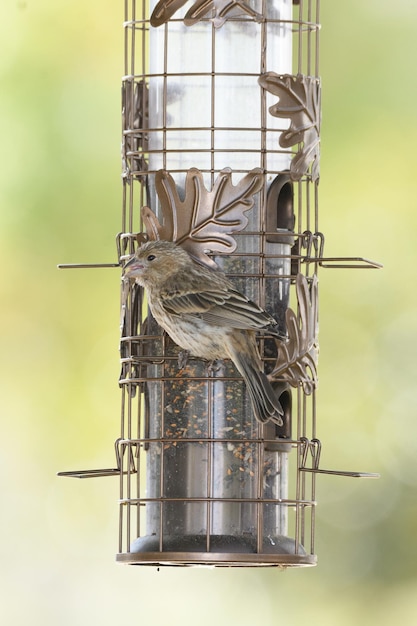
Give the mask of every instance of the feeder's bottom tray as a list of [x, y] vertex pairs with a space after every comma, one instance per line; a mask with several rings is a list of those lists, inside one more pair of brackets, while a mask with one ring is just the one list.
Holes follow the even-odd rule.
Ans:
[[256, 541], [252, 538], [227, 535], [211, 535], [209, 545], [211, 550], [207, 553], [207, 535], [164, 536], [163, 551], [160, 550], [159, 539], [156, 535], [151, 535], [137, 538], [131, 546], [130, 552], [120, 553], [115, 557], [117, 561], [134, 565], [187, 566], [260, 567], [291, 567], [314, 566], [317, 562], [316, 555], [306, 553], [303, 547], [299, 545], [296, 553], [295, 540], [285, 536], [268, 537], [261, 553], [256, 552]]

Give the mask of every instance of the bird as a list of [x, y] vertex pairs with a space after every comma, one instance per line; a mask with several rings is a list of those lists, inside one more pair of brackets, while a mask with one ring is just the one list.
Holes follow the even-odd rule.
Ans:
[[186, 250], [176, 243], [162, 240], [145, 242], [126, 261], [123, 268], [123, 275], [139, 284], [146, 291], [149, 308], [158, 325], [164, 329], [174, 342], [191, 356], [214, 362], [227, 358], [233, 362], [246, 384], [255, 418], [262, 423], [272, 421], [279, 426], [283, 425], [283, 409], [263, 369], [256, 341], [256, 331], [284, 338], [275, 319], [255, 303], [238, 291], [220, 268], [213, 269], [194, 260]]

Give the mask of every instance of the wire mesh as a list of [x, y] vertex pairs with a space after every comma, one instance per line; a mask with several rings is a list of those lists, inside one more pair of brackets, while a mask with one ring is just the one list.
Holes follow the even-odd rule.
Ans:
[[[276, 100], [275, 80], [296, 89], [319, 90], [318, 65], [319, 29], [319, 1], [275, 2], [205, 3], [199, 18], [190, 24], [190, 13], [204, 3], [176, 3], [177, 10], [154, 27], [155, 14], [165, 16], [170, 3], [153, 3], [125, 0], [125, 75], [123, 81], [123, 193], [122, 232], [119, 241], [121, 263], [133, 252], [145, 233], [139, 207], [148, 206], [163, 220], [156, 179], [157, 171], [167, 171], [174, 178], [181, 200], [186, 192], [186, 177], [191, 167], [200, 170], [206, 189], [211, 190], [226, 167], [231, 169], [234, 185], [248, 170], [261, 169], [266, 183], [256, 197], [245, 229], [235, 234], [236, 250], [229, 256], [213, 255], [214, 259], [233, 280], [237, 288], [272, 313], [285, 332], [287, 307], [300, 308], [295, 293], [296, 276], [302, 274], [310, 286], [323, 258], [323, 242], [318, 223], [318, 181], [309, 162], [300, 176], [290, 170], [301, 141], [282, 147], [279, 140], [290, 127], [287, 119], [269, 114]], [[152, 319], [140, 287], [122, 282], [121, 391], [121, 436], [118, 442], [120, 465], [120, 528], [118, 561], [136, 564], [291, 566], [314, 565], [315, 472], [302, 472], [307, 442], [316, 437], [315, 388], [305, 391], [300, 381], [293, 390], [284, 375], [273, 381], [285, 413], [284, 427], [255, 421], [243, 382], [232, 363], [225, 361], [213, 367], [198, 359], [189, 359], [186, 369], [178, 367], [178, 350]], [[274, 341], [265, 337], [259, 340], [266, 373], [272, 371], [278, 355]], [[242, 37], [246, 49], [244, 69], [233, 42]], [[260, 76], [269, 84], [257, 85]], [[307, 84], [296, 77], [309, 76]], [[187, 96], [194, 104], [187, 108]], [[254, 85], [258, 97], [252, 99]]]
[[[271, 313], [286, 341], [278, 342], [269, 334], [257, 337], [264, 370], [283, 409], [283, 425], [255, 420], [245, 383], [230, 360], [211, 363], [184, 356], [153, 319], [141, 287], [123, 278], [121, 292], [121, 433], [115, 443], [116, 468], [62, 472], [58, 475], [76, 477], [119, 476], [120, 486], [119, 561], [137, 565], [294, 566], [316, 565], [315, 536], [316, 478], [318, 474], [378, 478], [376, 474], [321, 469], [320, 464], [321, 443], [317, 436], [316, 405], [318, 343], [318, 268], [380, 268], [380, 264], [361, 257], [325, 256], [323, 234], [319, 228], [318, 193], [320, 154], [319, 0], [287, 0], [159, 0], [125, 0], [125, 70], [122, 88], [122, 156], [123, 192], [121, 232], [117, 236], [117, 263], [71, 264], [60, 268], [119, 268], [148, 237], [173, 240], [206, 264], [217, 264], [232, 280], [236, 288]], [[216, 224], [207, 237], [206, 223]]]

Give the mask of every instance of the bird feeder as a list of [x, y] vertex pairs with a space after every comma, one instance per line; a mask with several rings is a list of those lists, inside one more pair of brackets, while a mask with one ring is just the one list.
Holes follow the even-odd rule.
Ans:
[[259, 335], [259, 348], [265, 372], [283, 409], [283, 425], [255, 420], [244, 382], [230, 360], [214, 363], [184, 356], [151, 317], [142, 288], [122, 277], [121, 300], [121, 431], [116, 443], [116, 469], [60, 473], [80, 477], [117, 474], [120, 482], [120, 524], [118, 561], [138, 565], [303, 566], [316, 565], [315, 540], [316, 474], [329, 473], [360, 477], [377, 475], [321, 469], [316, 402], [318, 346], [318, 271], [320, 267], [378, 267], [366, 259], [327, 258], [324, 253], [324, 237], [319, 228], [318, 193], [320, 157], [319, 0], [259, 0], [150, 0], [125, 0], [125, 71], [122, 84], [123, 162], [122, 232], [117, 237], [118, 261], [111, 266], [123, 266], [143, 241], [169, 240], [184, 248], [197, 263], [223, 269], [239, 290], [273, 316], [286, 340]]

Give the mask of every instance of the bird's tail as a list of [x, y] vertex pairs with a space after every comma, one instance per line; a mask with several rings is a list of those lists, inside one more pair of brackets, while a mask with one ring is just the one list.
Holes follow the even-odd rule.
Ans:
[[254, 414], [257, 420], [263, 423], [270, 420], [280, 426], [284, 425], [282, 417], [284, 413], [281, 405], [266, 375], [254, 365], [255, 359], [251, 358], [245, 353], [235, 351], [232, 358], [238, 370], [244, 379], [251, 401]]

